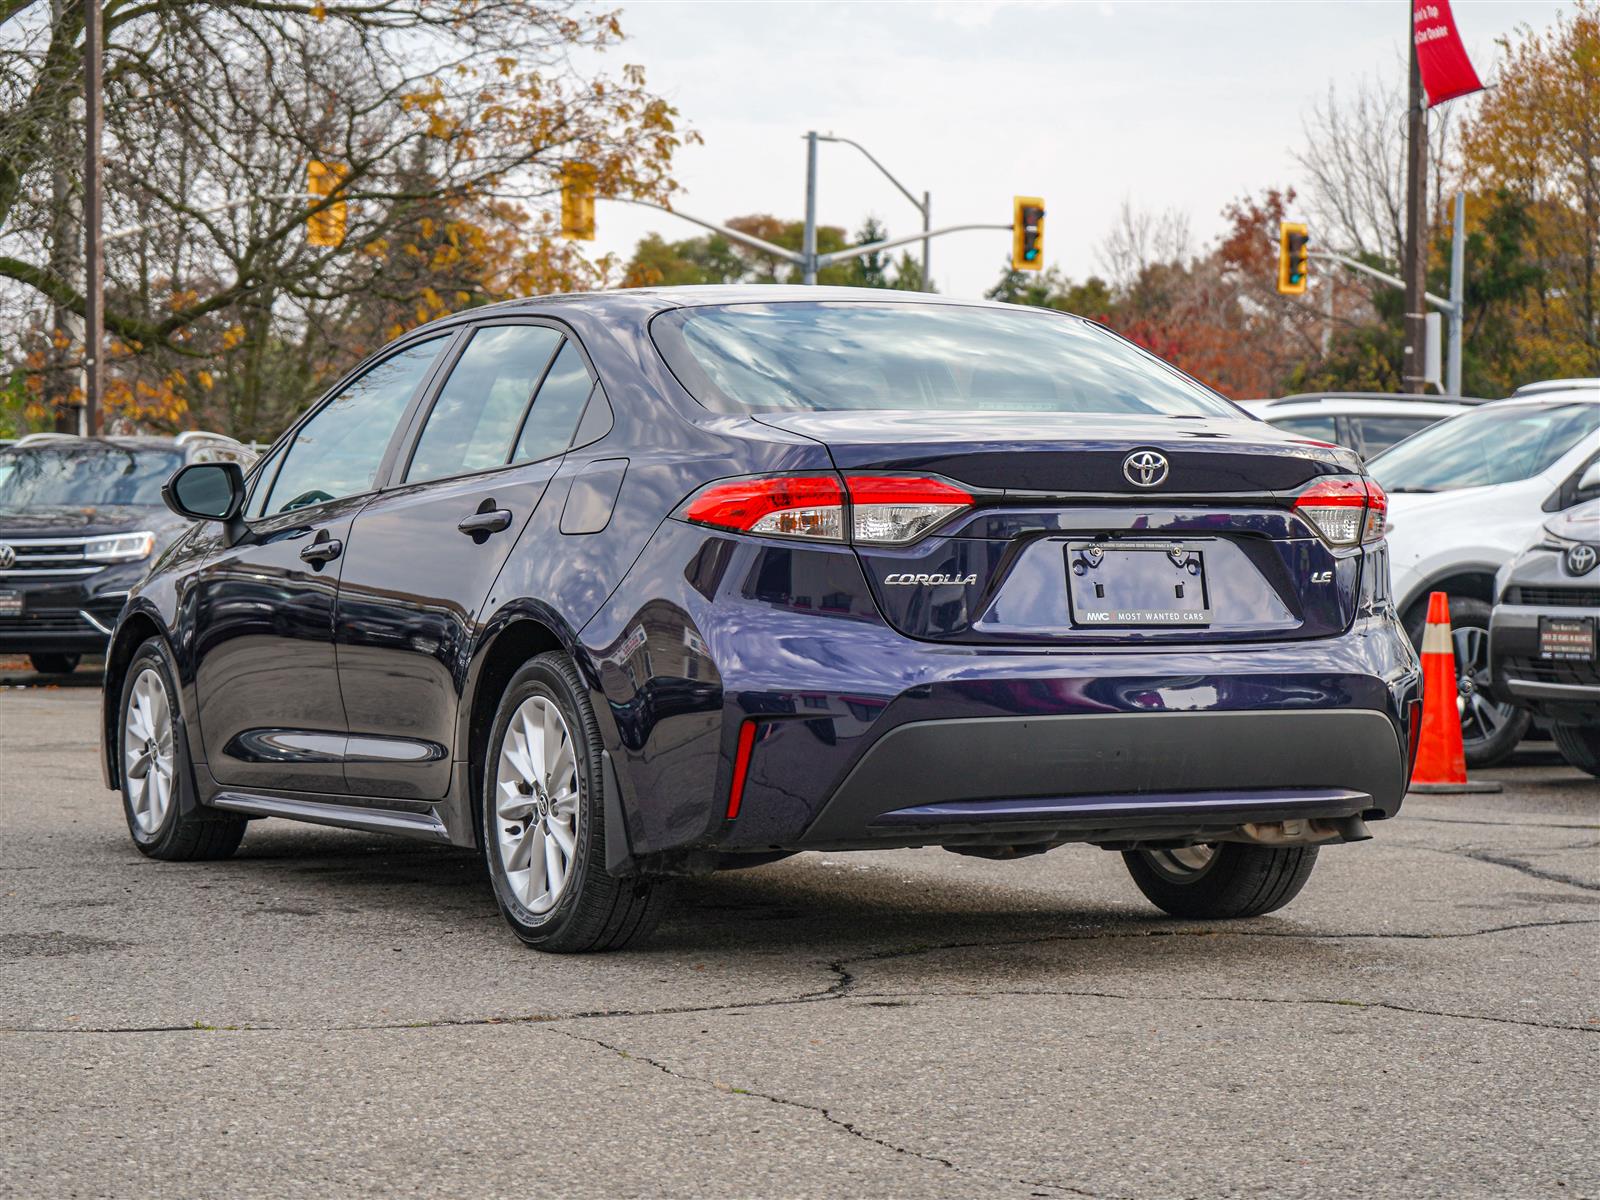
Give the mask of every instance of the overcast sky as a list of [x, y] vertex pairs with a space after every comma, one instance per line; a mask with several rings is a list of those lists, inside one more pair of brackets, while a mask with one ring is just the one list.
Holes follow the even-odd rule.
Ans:
[[[679, 154], [677, 208], [714, 220], [761, 211], [796, 220], [804, 214], [804, 132], [831, 131], [866, 144], [913, 192], [932, 191], [934, 225], [1009, 220], [1013, 194], [1037, 194], [1047, 200], [1047, 258], [1078, 278], [1099, 269], [1096, 253], [1124, 197], [1151, 211], [1172, 207], [1188, 214], [1197, 241], [1220, 230], [1220, 209], [1239, 193], [1296, 182], [1291, 152], [1302, 135], [1302, 115], [1334, 85], [1344, 88], [1366, 75], [1401, 71], [1410, 7], [1406, 0], [1137, 3], [709, 3], [621, 0], [626, 43], [606, 58], [644, 64], [651, 89], [668, 98], [705, 140]], [[820, 147], [819, 219], [854, 230], [872, 212], [895, 234], [914, 232], [921, 220], [908, 202], [848, 145]], [[1567, 5], [1555, 0], [1454, 0], [1458, 23], [1480, 75], [1487, 77], [1499, 51], [1494, 41], [1522, 24], [1546, 28]], [[933, 241], [933, 277], [941, 292], [975, 296], [993, 284], [1010, 249], [1006, 232], [965, 232]], [[601, 202], [597, 249], [627, 256], [638, 237], [654, 229], [672, 240], [694, 235], [695, 227], [649, 210]]]

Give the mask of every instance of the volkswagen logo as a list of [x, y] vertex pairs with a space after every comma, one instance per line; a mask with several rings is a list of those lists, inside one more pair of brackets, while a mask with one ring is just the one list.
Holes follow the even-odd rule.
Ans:
[[[1594, 546], [1586, 544], [1577, 544], [1567, 550], [1564, 557], [1564, 564], [1568, 575], [1581, 576], [1593, 569], [1600, 558], [1600, 553]], [[0, 545], [0, 564], [4, 563], [4, 553], [8, 548]]]
[[16, 553], [14, 547], [5, 543], [0, 543], [0, 569], [8, 569], [14, 566], [16, 561]]
[[1141, 450], [1130, 454], [1124, 459], [1123, 472], [1128, 481], [1139, 487], [1153, 487], [1162, 483], [1167, 477], [1169, 469], [1168, 459], [1157, 451]]

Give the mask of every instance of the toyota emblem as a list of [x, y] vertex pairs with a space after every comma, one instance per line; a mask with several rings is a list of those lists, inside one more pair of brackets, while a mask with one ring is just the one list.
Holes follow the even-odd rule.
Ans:
[[14, 566], [16, 561], [16, 553], [14, 547], [5, 543], [0, 543], [0, 569], [8, 569]]
[[[1569, 548], [1565, 553], [1564, 564], [1568, 575], [1581, 576], [1593, 569], [1600, 558], [1600, 554], [1593, 545], [1577, 544]], [[2, 556], [7, 547], [0, 546], [0, 555]], [[5, 561], [0, 557], [0, 564]]]
[[1169, 469], [1168, 461], [1165, 456], [1155, 451], [1141, 450], [1130, 454], [1124, 459], [1123, 472], [1128, 481], [1136, 486], [1149, 488], [1161, 484], [1167, 477]]

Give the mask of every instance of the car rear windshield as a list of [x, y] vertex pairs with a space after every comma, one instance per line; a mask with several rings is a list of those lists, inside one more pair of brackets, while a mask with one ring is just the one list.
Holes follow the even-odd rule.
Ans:
[[940, 304], [794, 301], [699, 307], [665, 312], [652, 323], [653, 338], [673, 372], [699, 402], [716, 412], [855, 410], [1149, 414], [1189, 417], [1240, 416], [1238, 410], [1214, 393], [1126, 341], [1083, 319], [1044, 311]]
[[1583, 439], [1593, 440], [1600, 427], [1600, 404], [1575, 402], [1540, 404], [1517, 403], [1476, 409], [1422, 430], [1371, 460], [1369, 467], [1374, 477], [1389, 492], [1432, 492], [1526, 480], [1546, 470]]
[[182, 452], [153, 449], [132, 449], [105, 445], [92, 447], [33, 447], [0, 449], [0, 510], [18, 510], [54, 506], [160, 505], [160, 486], [183, 464]]

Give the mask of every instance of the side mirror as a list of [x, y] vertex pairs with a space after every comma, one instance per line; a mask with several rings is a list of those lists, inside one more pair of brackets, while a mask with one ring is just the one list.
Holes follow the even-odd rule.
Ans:
[[220, 521], [232, 526], [239, 518], [246, 500], [243, 473], [238, 463], [228, 462], [193, 463], [178, 469], [162, 488], [162, 497], [167, 506], [178, 515], [197, 520]]
[[1577, 483], [1577, 491], [1581, 493], [1592, 491], [1600, 491], [1600, 459], [1589, 465], [1581, 474]]

